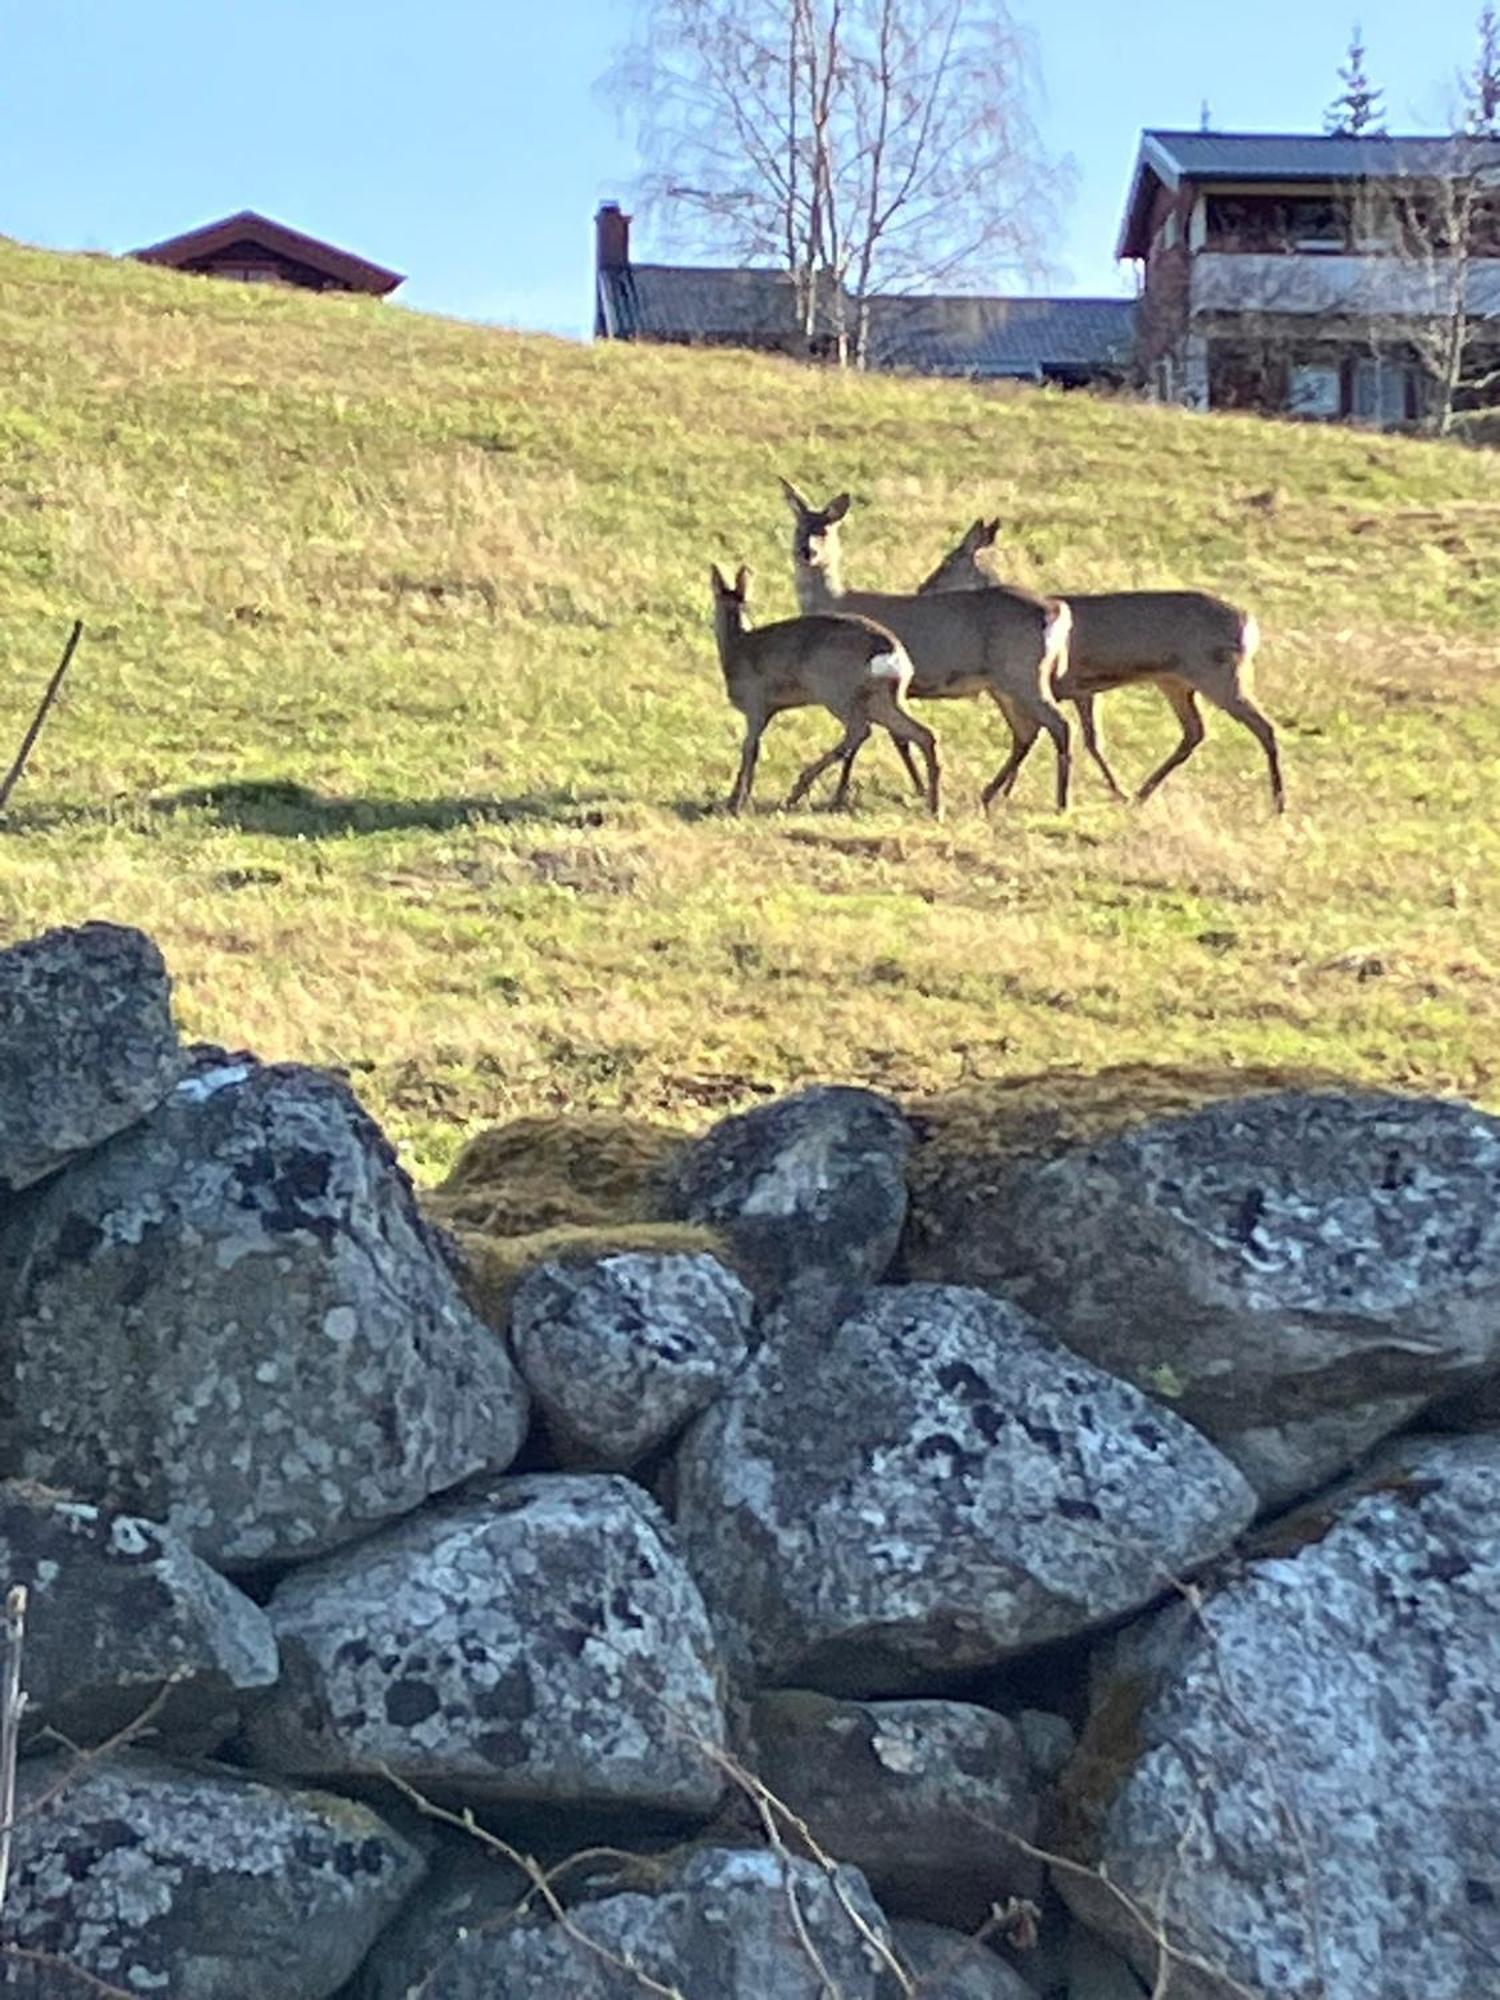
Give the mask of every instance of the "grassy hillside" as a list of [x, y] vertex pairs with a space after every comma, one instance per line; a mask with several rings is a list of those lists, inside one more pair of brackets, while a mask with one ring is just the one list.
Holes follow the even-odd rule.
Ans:
[[[1500, 1017], [1495, 788], [1500, 744], [1500, 459], [1451, 447], [1036, 393], [835, 377], [735, 355], [583, 347], [421, 318], [364, 301], [320, 300], [0, 245], [0, 750], [8, 758], [75, 613], [90, 633], [0, 841], [0, 939], [96, 913], [148, 926], [168, 951], [192, 1032], [345, 1067], [422, 1175], [437, 1172], [476, 1123], [551, 1106], [623, 1107], [684, 1124], [815, 1076], [912, 1091], [1018, 1070], [1139, 1058], [1316, 1064], [1385, 1079], [1495, 1096]], [[729, 787], [737, 745], [708, 630], [707, 562], [750, 560], [766, 617], [794, 609], [779, 470], [819, 495], [850, 486], [850, 580], [913, 584], [978, 510], [1005, 515], [1013, 575], [1065, 587], [1197, 582], [1253, 604], [1265, 629], [1260, 698], [1282, 727], [1293, 813], [1272, 820], [1256, 745], [1227, 723], [1144, 811], [1118, 810], [1081, 766], [1078, 810], [1057, 820], [1041, 752], [988, 825], [974, 802], [1004, 750], [999, 719], [968, 703], [930, 707], [951, 779], [948, 823], [924, 824], [885, 745], [866, 753], [853, 814], [773, 815], [771, 803], [835, 725], [811, 714], [776, 724], [762, 771], [763, 812], [733, 824], [707, 810]], [[1149, 692], [1108, 696], [1100, 712], [1122, 774], [1139, 778], [1175, 739], [1167, 709]]]

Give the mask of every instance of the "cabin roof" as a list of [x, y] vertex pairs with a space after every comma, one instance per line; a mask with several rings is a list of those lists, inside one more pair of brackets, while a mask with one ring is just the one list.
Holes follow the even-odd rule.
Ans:
[[247, 209], [131, 252], [140, 261], [179, 268], [212, 256], [245, 241], [322, 272], [350, 290], [385, 296], [403, 282], [402, 275]]

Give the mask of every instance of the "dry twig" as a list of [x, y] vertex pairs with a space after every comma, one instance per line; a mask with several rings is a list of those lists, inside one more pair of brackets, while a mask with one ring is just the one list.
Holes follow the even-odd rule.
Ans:
[[21, 1684], [28, 1591], [24, 1585], [15, 1584], [7, 1592], [4, 1611], [6, 1651], [3, 1678], [0, 1688], [0, 1913], [5, 1909], [12, 1860], [17, 1774], [21, 1723], [27, 1699]]
[[19, 781], [48, 714], [58, 694], [83, 632], [82, 620], [75, 620], [60, 661], [49, 683], [37, 712], [22, 741], [14, 762], [0, 786], [0, 813], [4, 810], [12, 792]]
[[[461, 1830], [521, 1870], [565, 1934], [606, 1963], [635, 1980], [643, 1992], [667, 2000], [688, 2000], [677, 1986], [661, 1984], [630, 1958], [616, 1953], [576, 1925], [556, 1893], [552, 1880], [562, 1869], [544, 1870], [534, 1856], [524, 1853], [499, 1836], [480, 1826], [471, 1807], [458, 1812], [435, 1804], [387, 1765], [380, 1765], [380, 1773], [425, 1816]], [[573, 1855], [562, 1867], [573, 1865], [581, 1857]]]

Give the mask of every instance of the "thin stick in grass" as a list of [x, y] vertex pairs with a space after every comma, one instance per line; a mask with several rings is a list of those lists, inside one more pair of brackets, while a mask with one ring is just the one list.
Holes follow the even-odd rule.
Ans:
[[13, 764], [0, 786], [0, 812], [3, 812], [11, 794], [20, 779], [49, 712], [58, 694], [83, 632], [82, 620], [75, 620], [60, 661], [49, 683], [40, 705], [23, 739]]

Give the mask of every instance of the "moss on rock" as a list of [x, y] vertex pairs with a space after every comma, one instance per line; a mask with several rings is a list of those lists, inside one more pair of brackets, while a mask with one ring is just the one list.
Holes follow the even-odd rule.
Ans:
[[590, 1227], [654, 1221], [664, 1213], [660, 1191], [666, 1171], [684, 1142], [680, 1134], [644, 1120], [598, 1114], [525, 1117], [478, 1133], [464, 1148], [445, 1182], [423, 1198], [428, 1213], [441, 1222], [493, 1235], [512, 1237], [562, 1227]]
[[1310, 1069], [1266, 1066], [1213, 1068], [1135, 1063], [1090, 1072], [1058, 1070], [979, 1083], [903, 1106], [920, 1139], [908, 1165], [911, 1197], [905, 1248], [911, 1276], [933, 1276], [945, 1243], [965, 1237], [992, 1204], [1003, 1199], [1015, 1167], [1105, 1140], [1148, 1123], [1183, 1115], [1211, 1103], [1288, 1090], [1349, 1088], [1348, 1079]]
[[465, 1292], [473, 1309], [490, 1327], [502, 1332], [508, 1329], [512, 1299], [518, 1286], [532, 1270], [545, 1263], [585, 1263], [620, 1253], [713, 1255], [731, 1269], [738, 1268], [727, 1240], [717, 1231], [695, 1225], [647, 1222], [592, 1226], [565, 1225], [508, 1236], [458, 1225], [451, 1230], [460, 1252]]
[[664, 1179], [685, 1142], [681, 1134], [643, 1120], [613, 1114], [530, 1116], [479, 1132], [463, 1149], [445, 1181], [420, 1197], [427, 1216], [447, 1229], [457, 1245], [471, 1305], [494, 1330], [507, 1329], [514, 1290], [529, 1272], [545, 1262], [581, 1263], [621, 1253], [713, 1254], [731, 1268], [738, 1267], [725, 1237], [714, 1229], [665, 1220]]

